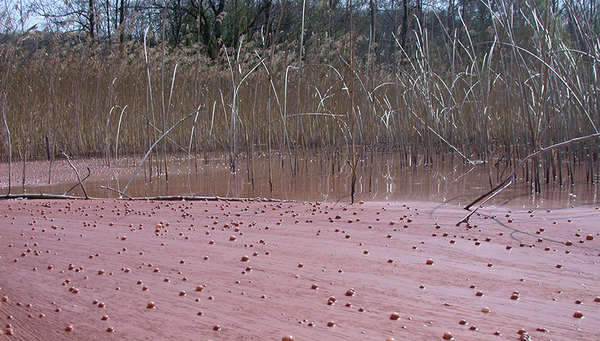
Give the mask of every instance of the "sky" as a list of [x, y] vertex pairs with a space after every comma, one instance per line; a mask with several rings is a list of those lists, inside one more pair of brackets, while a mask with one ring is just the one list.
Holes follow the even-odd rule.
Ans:
[[5, 0], [0, 2], [0, 33], [14, 33], [26, 31], [36, 25], [36, 29], [39, 30], [43, 29], [44, 23], [44, 18], [36, 14], [34, 9], [36, 2], [29, 0]]

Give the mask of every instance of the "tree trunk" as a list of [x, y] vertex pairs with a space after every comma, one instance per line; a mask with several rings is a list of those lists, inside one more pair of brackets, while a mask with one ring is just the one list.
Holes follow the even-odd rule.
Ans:
[[373, 49], [376, 45], [375, 46], [376, 36], [376, 29], [377, 7], [377, 0], [369, 0], [370, 6], [370, 37], [371, 35], [370, 43], [371, 47], [369, 49], [371, 53], [374, 53]]
[[402, 22], [401, 29], [401, 45], [402, 49], [406, 52], [406, 37], [408, 30], [408, 0], [403, 0], [402, 4], [403, 8]]
[[119, 38], [121, 43], [125, 42], [124, 41], [124, 28], [123, 23], [124, 25], [125, 10], [125, 6], [124, 1], [126, 0], [120, 0], [119, 11], [119, 15], [118, 28], [120, 33], [120, 37]]
[[92, 41], [94, 40], [95, 36], [95, 24], [96, 26], [95, 17], [94, 0], [88, 0], [88, 4], [89, 8], [88, 7], [89, 25], [89, 35]]
[[453, 35], [455, 19], [456, 15], [456, 9], [455, 0], [448, 0], [447, 19], [447, 28], [450, 35]]
[[105, 12], [106, 18], [107, 33], [109, 44], [111, 43], [111, 33], [112, 35], [111, 28], [111, 10], [110, 1], [108, 0], [106, 0], [105, 6], [106, 14]]

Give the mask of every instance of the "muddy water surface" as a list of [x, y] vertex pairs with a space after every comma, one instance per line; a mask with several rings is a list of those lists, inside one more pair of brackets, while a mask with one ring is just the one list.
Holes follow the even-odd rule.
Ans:
[[[319, 155], [294, 158], [289, 155], [268, 157], [264, 155], [256, 155], [251, 159], [241, 156], [237, 158], [234, 173], [228, 157], [218, 156], [189, 158], [185, 156], [170, 156], [167, 161], [155, 159], [144, 163], [126, 191], [129, 196], [139, 197], [181, 195], [287, 199], [291, 200], [328, 201], [350, 202], [351, 167], [344, 156]], [[378, 154], [361, 161], [357, 168], [357, 200], [370, 201], [421, 200], [440, 202], [447, 201], [466, 204], [489, 189], [491, 184], [499, 183], [506, 171], [480, 163], [473, 165], [451, 157], [435, 160], [430, 165], [425, 165], [422, 158], [413, 159], [409, 165], [399, 154]], [[584, 165], [574, 170], [574, 185], [564, 170], [562, 187], [555, 180], [546, 185], [542, 180], [542, 193], [535, 193], [521, 171], [520, 179], [492, 200], [491, 205], [518, 205], [548, 207], [566, 207], [576, 205], [592, 205], [597, 202], [598, 185], [589, 183]], [[64, 159], [52, 162], [40, 162], [12, 163], [11, 193], [45, 193], [83, 195], [74, 171]], [[140, 163], [141, 158], [130, 157], [117, 160], [86, 159], [72, 160], [81, 177], [87, 176], [89, 167], [91, 175], [84, 183], [88, 194], [93, 197], [117, 197], [119, 193], [105, 189], [101, 186], [121, 190], [125, 188]], [[2, 193], [8, 193], [8, 164], [0, 164]]]

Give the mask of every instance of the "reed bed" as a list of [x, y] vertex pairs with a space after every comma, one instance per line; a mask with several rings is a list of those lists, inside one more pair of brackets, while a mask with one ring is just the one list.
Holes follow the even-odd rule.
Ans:
[[[540, 18], [534, 9], [521, 11], [526, 27], [514, 27], [513, 14], [496, 10], [489, 42], [474, 43], [466, 26], [448, 33], [443, 41], [429, 41], [426, 29], [414, 30], [416, 48], [409, 54], [398, 46], [396, 64], [375, 63], [370, 56], [359, 56], [350, 64], [349, 36], [336, 39], [315, 36], [309, 43], [301, 67], [292, 47], [277, 46], [270, 50], [255, 42], [241, 40], [235, 48], [223, 48], [216, 61], [201, 55], [196, 46], [165, 49], [160, 45], [151, 46], [145, 39], [120, 45], [75, 43], [76, 38], [64, 34], [50, 37], [35, 32], [4, 44], [0, 50], [1, 88], [6, 94], [5, 110], [15, 158], [45, 159], [47, 136], [52, 155], [59, 155], [61, 150], [72, 156], [101, 157], [109, 164], [120, 155], [144, 155], [168, 129], [179, 123], [155, 148], [155, 158], [170, 153], [187, 153], [201, 157], [217, 151], [229, 156], [233, 172], [236, 168], [235, 161], [240, 155], [250, 158], [255, 154], [284, 155], [281, 166], [295, 168], [294, 158], [319, 152], [332, 159], [345, 158], [354, 150], [365, 163], [374, 152], [391, 152], [403, 154], [404, 165], [431, 163], [451, 153], [463, 162], [490, 168], [490, 186], [528, 155], [545, 146], [596, 133], [600, 125], [598, 72], [600, 55], [598, 38], [579, 26], [578, 33], [590, 42], [584, 50], [564, 38], [552, 17]], [[598, 173], [598, 145], [595, 139], [552, 151], [532, 159], [519, 174], [538, 191], [542, 183], [569, 181], [570, 168], [582, 164], [589, 169], [586, 181], [593, 183]], [[2, 137], [0, 155], [8, 159], [7, 139]], [[434, 29], [447, 29], [441, 22]], [[246, 170], [251, 175], [251, 161]]]

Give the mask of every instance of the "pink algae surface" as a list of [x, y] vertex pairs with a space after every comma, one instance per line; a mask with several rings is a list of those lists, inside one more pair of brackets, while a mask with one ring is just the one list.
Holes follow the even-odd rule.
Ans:
[[290, 334], [297, 340], [439, 340], [452, 337], [456, 340], [597, 340], [600, 334], [600, 211], [593, 207], [533, 210], [485, 207], [465, 225], [454, 226], [467, 212], [456, 205], [425, 202], [373, 202], [351, 205], [329, 203], [233, 201], [129, 201], [108, 199], [104, 200], [20, 200], [0, 202], [0, 340], [280, 340]]

